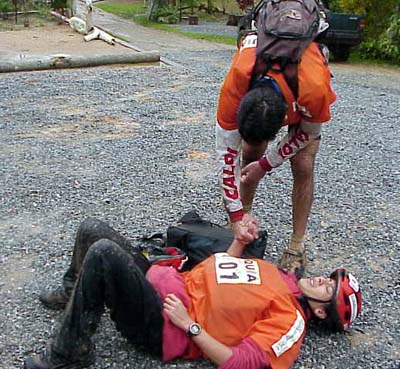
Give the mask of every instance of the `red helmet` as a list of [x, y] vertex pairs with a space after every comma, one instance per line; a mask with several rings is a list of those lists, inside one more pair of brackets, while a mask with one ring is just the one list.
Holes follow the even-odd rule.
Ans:
[[335, 319], [336, 327], [342, 331], [348, 329], [352, 324], [356, 318], [360, 315], [362, 307], [362, 300], [361, 291], [358, 282], [354, 276], [346, 271], [344, 268], [339, 268], [331, 274], [330, 278], [336, 281], [336, 287], [332, 302], [332, 314], [331, 319]]

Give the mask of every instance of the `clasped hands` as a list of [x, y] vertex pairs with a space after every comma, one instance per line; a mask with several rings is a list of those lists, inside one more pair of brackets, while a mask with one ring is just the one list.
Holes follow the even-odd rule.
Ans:
[[[257, 219], [250, 213], [246, 213], [241, 220], [233, 223], [232, 228], [234, 234], [234, 238], [238, 241], [243, 244], [248, 244], [258, 238], [259, 228], [259, 223]], [[249, 164], [242, 169], [241, 174], [241, 183], [253, 187], [257, 187], [260, 180], [265, 176], [266, 172], [259, 164], [258, 161], [256, 161]]]
[[235, 240], [236, 240], [242, 244], [246, 245], [250, 243], [256, 239], [258, 239], [258, 234], [259, 224], [257, 219], [250, 213], [245, 213], [242, 220], [232, 223], [232, 228]]

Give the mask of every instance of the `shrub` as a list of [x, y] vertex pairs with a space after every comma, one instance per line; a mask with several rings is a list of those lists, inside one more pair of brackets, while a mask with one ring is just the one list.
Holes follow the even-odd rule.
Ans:
[[158, 8], [152, 15], [155, 20], [162, 23], [174, 24], [178, 23], [179, 19], [179, 10], [177, 7], [170, 5], [167, 6]]
[[364, 42], [361, 46], [360, 50], [363, 56], [372, 57], [387, 60], [393, 60], [400, 64], [400, 14], [393, 14], [390, 19], [389, 27], [377, 38], [372, 40], [368, 40]]
[[0, 0], [0, 13], [4, 13], [11, 12], [15, 10], [13, 5], [11, 1], [12, 0]]

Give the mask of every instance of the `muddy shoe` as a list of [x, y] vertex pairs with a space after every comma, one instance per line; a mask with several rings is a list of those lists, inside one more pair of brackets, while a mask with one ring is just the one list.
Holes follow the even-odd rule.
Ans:
[[283, 255], [278, 263], [279, 267], [286, 271], [294, 272], [298, 278], [302, 277], [304, 274], [307, 260], [305, 250], [301, 251], [297, 250], [293, 250], [288, 247], [283, 253]]
[[65, 291], [64, 287], [60, 285], [56, 290], [50, 291], [44, 291], [39, 295], [39, 299], [47, 308], [55, 310], [63, 310], [68, 302], [69, 298], [69, 296]]
[[304, 238], [298, 238], [292, 235], [288, 248], [284, 251], [282, 256], [278, 263], [279, 267], [287, 271], [295, 273], [297, 277], [302, 277], [305, 271], [307, 260], [304, 244]]
[[53, 353], [49, 350], [47, 350], [39, 355], [27, 357], [24, 362], [24, 369], [75, 369], [86, 368], [94, 363], [94, 356], [93, 351], [84, 356], [71, 360], [65, 358]]

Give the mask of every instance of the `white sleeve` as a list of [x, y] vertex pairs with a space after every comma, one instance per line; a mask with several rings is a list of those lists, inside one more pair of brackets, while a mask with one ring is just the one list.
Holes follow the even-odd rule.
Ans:
[[290, 129], [288, 133], [276, 144], [267, 149], [265, 157], [270, 167], [275, 168], [281, 165], [284, 161], [293, 157], [302, 149], [306, 147], [311, 141], [319, 139], [321, 134], [321, 123], [313, 123], [302, 121], [296, 129]]
[[239, 189], [240, 183], [240, 163], [242, 143], [241, 137], [237, 129], [235, 130], [226, 130], [220, 127], [220, 125], [216, 122], [216, 143], [217, 165], [217, 169], [218, 183], [222, 191], [225, 206], [229, 214], [237, 212], [242, 210], [242, 203], [240, 199]]

